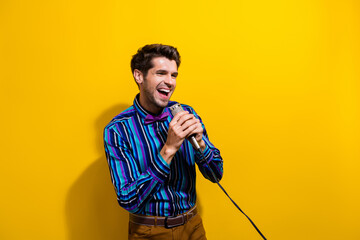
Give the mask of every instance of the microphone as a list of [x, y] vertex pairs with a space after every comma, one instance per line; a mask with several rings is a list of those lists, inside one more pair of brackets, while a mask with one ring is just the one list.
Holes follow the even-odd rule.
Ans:
[[[180, 104], [178, 103], [177, 103], [170, 107], [170, 109], [173, 116], [174, 116], [178, 113], [182, 111], [184, 111], [184, 110]], [[191, 143], [192, 145], [197, 151], [202, 152], [200, 147], [194, 135], [192, 135], [188, 137], [188, 139]]]

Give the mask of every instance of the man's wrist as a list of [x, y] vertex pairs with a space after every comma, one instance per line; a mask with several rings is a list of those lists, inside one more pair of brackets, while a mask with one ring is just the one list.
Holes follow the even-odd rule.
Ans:
[[169, 147], [166, 143], [161, 150], [160, 153], [160, 154], [167, 163], [170, 164], [172, 159], [174, 156], [177, 150], [172, 148], [173, 147]]

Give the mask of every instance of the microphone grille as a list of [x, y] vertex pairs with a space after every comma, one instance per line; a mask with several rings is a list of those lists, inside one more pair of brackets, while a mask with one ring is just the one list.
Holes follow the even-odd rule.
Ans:
[[172, 115], [174, 116], [179, 112], [184, 111], [182, 107], [179, 103], [177, 103], [172, 106], [170, 108]]

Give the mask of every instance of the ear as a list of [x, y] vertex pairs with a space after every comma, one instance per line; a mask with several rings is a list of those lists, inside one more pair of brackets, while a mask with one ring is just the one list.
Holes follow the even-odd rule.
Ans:
[[140, 70], [136, 69], [134, 69], [133, 75], [135, 80], [137, 84], [141, 84], [144, 80], [143, 74]]

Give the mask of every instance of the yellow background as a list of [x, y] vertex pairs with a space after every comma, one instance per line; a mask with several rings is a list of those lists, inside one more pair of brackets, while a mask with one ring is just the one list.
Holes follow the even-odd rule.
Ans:
[[[131, 105], [137, 90], [129, 66], [130, 59], [137, 49], [147, 43], [162, 43], [177, 46], [182, 56], [182, 63], [173, 100], [192, 105], [203, 118], [212, 141], [221, 151], [224, 161], [224, 176], [222, 183], [232, 197], [254, 221], [269, 240], [360, 239], [360, 176], [359, 172], [360, 162], [360, 3], [356, 0], [332, 1], [328, 0], [216, 1], [117, 1], [113, 0], [93, 1], [78, 0], [50, 1], [46, 0], [20, 1], [1, 0], [0, 5], [0, 86], [1, 118], [0, 215], [0, 239], [77, 239], [127, 239], [127, 212], [118, 206], [103, 151], [102, 131], [107, 122], [118, 113]], [[198, 191], [199, 203], [209, 240], [248, 239], [261, 239], [244, 216], [238, 212], [217, 186], [198, 176]]]

